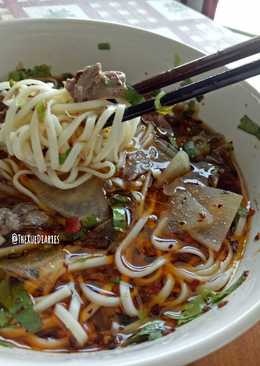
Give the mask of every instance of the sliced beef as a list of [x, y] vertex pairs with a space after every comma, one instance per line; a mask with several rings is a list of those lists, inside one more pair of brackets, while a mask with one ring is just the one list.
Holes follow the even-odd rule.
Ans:
[[96, 65], [87, 66], [82, 70], [78, 71], [73, 79], [68, 79], [65, 83], [65, 87], [69, 92], [75, 101], [78, 102], [97, 99], [111, 99], [123, 96], [125, 92], [126, 88], [126, 77], [124, 73], [120, 71], [102, 71], [102, 67], [100, 63], [94, 64]]
[[0, 208], [0, 235], [6, 235], [12, 231], [17, 231], [29, 227], [37, 226], [38, 227], [46, 224], [48, 220], [48, 216], [44, 212], [39, 210], [36, 205], [25, 203], [21, 203], [11, 208]]
[[134, 180], [139, 176], [147, 172], [160, 169], [165, 169], [169, 163], [169, 158], [166, 157], [166, 155], [159, 151], [156, 147], [152, 145], [146, 150], [139, 150], [132, 152], [126, 153], [125, 164], [123, 174], [124, 177], [130, 180]]

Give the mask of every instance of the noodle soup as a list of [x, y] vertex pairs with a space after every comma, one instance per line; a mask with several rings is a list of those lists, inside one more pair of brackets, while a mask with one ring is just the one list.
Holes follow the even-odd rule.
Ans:
[[250, 216], [253, 214], [241, 174], [234, 159], [232, 143], [208, 127], [200, 120], [198, 112], [201, 99], [165, 108], [160, 107], [160, 92], [156, 98], [157, 112], [122, 123], [122, 118], [127, 105], [140, 103], [144, 98], [126, 84], [125, 75], [118, 71], [103, 71], [100, 64], [87, 67], [74, 75], [54, 77], [46, 65], [17, 70], [11, 74], [9, 81], [0, 83], [1, 95], [1, 128], [0, 193], [2, 197], [0, 212], [1, 243], [0, 252], [0, 334], [4, 341], [35, 349], [63, 351], [111, 349], [162, 337], [214, 307], [226, 305], [225, 298], [247, 278], [246, 272], [234, 283], [232, 277], [246, 245]]

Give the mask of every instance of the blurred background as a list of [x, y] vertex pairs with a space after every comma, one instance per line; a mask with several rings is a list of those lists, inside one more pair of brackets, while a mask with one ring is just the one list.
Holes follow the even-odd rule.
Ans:
[[217, 23], [227, 27], [237, 32], [241, 32], [243, 34], [253, 35], [260, 34], [260, 24], [259, 20], [260, 8], [260, 0], [180, 0], [178, 1], [198, 11], [215, 20]]

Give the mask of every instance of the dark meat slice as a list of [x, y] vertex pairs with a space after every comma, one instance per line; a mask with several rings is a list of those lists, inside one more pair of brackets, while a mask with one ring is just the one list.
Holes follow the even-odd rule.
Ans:
[[63, 216], [68, 217], [76, 217], [80, 218], [84, 217], [93, 216], [97, 217], [103, 221], [109, 216], [109, 208], [103, 187], [104, 182], [100, 179], [94, 177], [79, 186], [65, 191], [55, 187], [52, 187], [44, 183], [37, 179], [29, 179], [31, 186], [39, 199], [43, 204], [59, 213]]
[[97, 249], [106, 249], [110, 246], [113, 241], [114, 233], [113, 227], [111, 218], [102, 223], [92, 230], [89, 231], [85, 239], [84, 240], [84, 244], [88, 247], [93, 247]]
[[120, 71], [102, 71], [101, 63], [96, 63], [95, 65], [87, 66], [84, 69], [77, 72], [74, 78], [68, 79], [65, 83], [65, 87], [69, 92], [75, 101], [78, 102], [97, 99], [111, 99], [123, 96], [127, 88], [126, 85], [126, 77], [124, 73]]
[[130, 180], [134, 180], [139, 176], [143, 174], [152, 170], [164, 169], [168, 166], [169, 162], [169, 158], [165, 158], [167, 156], [160, 151], [156, 147], [152, 145], [146, 150], [139, 150], [132, 152], [126, 154], [124, 170], [123, 171], [123, 176]]
[[0, 208], [0, 235], [6, 235], [12, 231], [17, 231], [27, 227], [37, 226], [38, 227], [43, 225], [48, 222], [48, 216], [42, 211], [38, 209], [35, 205], [26, 203], [21, 203], [11, 208]]
[[38, 280], [37, 284], [39, 287], [44, 285], [49, 282], [52, 277], [55, 277], [56, 272], [57, 273], [61, 274], [63, 267], [65, 272], [64, 262], [65, 250], [58, 248], [47, 250], [35, 250], [32, 252], [17, 258], [0, 259], [0, 268], [15, 277], [21, 279]]

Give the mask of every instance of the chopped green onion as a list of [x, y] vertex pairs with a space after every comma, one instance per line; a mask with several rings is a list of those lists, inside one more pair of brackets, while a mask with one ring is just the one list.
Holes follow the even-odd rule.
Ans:
[[46, 106], [44, 102], [41, 102], [36, 105], [36, 110], [38, 114], [40, 122], [43, 122], [45, 117], [46, 111]]
[[111, 282], [116, 285], [119, 285], [121, 280], [120, 277], [116, 277], [118, 278], [113, 279]]
[[127, 226], [127, 218], [125, 208], [116, 206], [114, 206], [113, 208], [112, 206], [113, 220], [113, 228], [117, 231], [125, 231]]
[[175, 137], [173, 136], [169, 136], [169, 140], [170, 144], [175, 148], [173, 149], [178, 149], [177, 141]]
[[191, 78], [188, 78], [184, 80], [180, 83], [180, 86], [186, 86], [194, 82], [193, 81]]
[[162, 91], [156, 95], [154, 102], [155, 108], [157, 112], [163, 115], [167, 115], [172, 113], [172, 110], [173, 106], [162, 106], [161, 103], [161, 98], [163, 98], [166, 93], [163, 91]]
[[126, 90], [125, 93], [125, 97], [128, 102], [132, 105], [136, 105], [144, 101], [145, 101], [144, 97], [136, 91], [133, 87], [128, 85]]
[[111, 198], [111, 203], [112, 205], [123, 206], [121, 205], [125, 206], [128, 202], [129, 203], [131, 199], [127, 196], [126, 196], [119, 194], [114, 194]]
[[196, 158], [199, 154], [199, 151], [192, 140], [191, 140], [187, 142], [186, 142], [183, 147], [184, 151], [188, 154], [191, 159], [192, 159]]
[[84, 228], [88, 230], [96, 226], [100, 221], [101, 220], [97, 217], [93, 215], [91, 215], [86, 217], [82, 219], [81, 218], [82, 225], [83, 223]]
[[110, 50], [111, 48], [111, 47], [110, 43], [106, 42], [100, 42], [102, 43], [98, 43], [98, 49], [101, 50]]
[[69, 154], [71, 150], [71, 148], [70, 148], [68, 149], [67, 149], [65, 153], [60, 153], [59, 156], [59, 164], [62, 165], [65, 161]]
[[156, 89], [158, 90], [154, 90], [149, 94], [153, 97], [156, 97], [161, 91], [161, 89]]
[[239, 124], [238, 128], [244, 131], [249, 134], [253, 135], [258, 139], [260, 140], [260, 127], [257, 123], [252, 120], [246, 115], [244, 115], [240, 120], [240, 124]]

